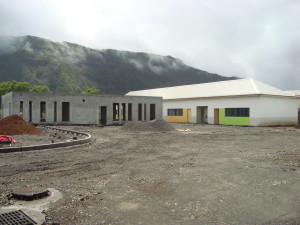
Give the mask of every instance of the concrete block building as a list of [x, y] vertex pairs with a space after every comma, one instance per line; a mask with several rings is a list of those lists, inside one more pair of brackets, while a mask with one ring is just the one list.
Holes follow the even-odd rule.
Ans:
[[163, 96], [163, 118], [170, 122], [199, 123], [248, 126], [266, 126], [289, 125], [293, 125], [297, 124], [297, 119], [298, 111], [297, 100], [294, 94], [287, 92], [278, 89], [253, 79], [240, 79], [234, 80], [172, 87], [128, 92], [128, 96]]
[[99, 124], [106, 125], [123, 124], [129, 121], [148, 121], [158, 119], [162, 119], [162, 97], [131, 96], [97, 95], [85, 95], [81, 94], [71, 95], [66, 95], [55, 93], [39, 93], [17, 92], [11, 92], [2, 96], [2, 117], [6, 117], [15, 114], [19, 115], [26, 121], [35, 124], [76, 124], [80, 125], [89, 124]]

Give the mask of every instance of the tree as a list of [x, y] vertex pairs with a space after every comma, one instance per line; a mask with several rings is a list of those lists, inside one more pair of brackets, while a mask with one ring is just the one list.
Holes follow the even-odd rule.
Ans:
[[41, 93], [44, 92], [48, 92], [49, 90], [49, 88], [47, 86], [35, 85], [30, 89], [29, 93], [30, 92], [37, 92]]
[[14, 81], [10, 81], [0, 82], [0, 96], [10, 92], [48, 92], [49, 90], [50, 89], [46, 86], [34, 85], [36, 86], [30, 87], [30, 86], [28, 82], [20, 82], [13, 80]]
[[91, 88], [88, 88], [82, 91], [81, 94], [99, 94], [100, 92], [100, 90], [94, 87], [89, 87]]
[[0, 82], [0, 95], [4, 95], [5, 94], [13, 91], [16, 92], [29, 92], [30, 88], [30, 86], [28, 82], [19, 82], [14, 80], [12, 81]]

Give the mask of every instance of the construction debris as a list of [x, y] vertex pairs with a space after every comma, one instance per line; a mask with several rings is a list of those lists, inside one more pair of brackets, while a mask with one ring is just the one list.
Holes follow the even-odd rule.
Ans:
[[41, 134], [41, 130], [23, 120], [20, 116], [16, 115], [12, 115], [4, 118], [0, 120], [0, 134], [3, 135], [20, 135], [27, 134], [34, 135]]

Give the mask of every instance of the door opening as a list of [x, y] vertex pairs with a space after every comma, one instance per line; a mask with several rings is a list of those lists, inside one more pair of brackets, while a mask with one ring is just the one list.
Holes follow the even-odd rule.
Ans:
[[126, 121], [126, 103], [122, 103], [121, 105], [122, 107], [121, 111], [123, 112], [121, 112], [122, 116], [122, 121]]
[[57, 122], [57, 102], [54, 102], [54, 122]]
[[138, 120], [141, 121], [142, 119], [142, 104], [138, 104]]
[[208, 106], [198, 106], [197, 109], [197, 123], [200, 123], [207, 124], [207, 116]]
[[32, 101], [29, 101], [29, 122], [32, 122]]
[[132, 121], [132, 103], [129, 103], [128, 106], [128, 121]]
[[44, 101], [40, 102], [40, 120], [41, 122], [45, 122], [46, 120], [46, 103], [47, 102]]
[[156, 112], [155, 105], [156, 104], [150, 104], [150, 120], [155, 120], [156, 119], [155, 110]]
[[119, 107], [119, 103], [113, 103], [113, 121], [119, 121], [119, 115], [120, 113], [119, 110], [120, 112]]
[[69, 122], [70, 120], [70, 102], [62, 102], [62, 122]]
[[99, 113], [100, 111], [99, 115], [100, 113], [99, 118], [99, 123], [102, 125], [106, 125], [107, 121], [107, 107], [105, 106], [100, 106], [99, 109], [100, 107]]
[[20, 101], [20, 107], [19, 114], [22, 119], [23, 117], [23, 101]]

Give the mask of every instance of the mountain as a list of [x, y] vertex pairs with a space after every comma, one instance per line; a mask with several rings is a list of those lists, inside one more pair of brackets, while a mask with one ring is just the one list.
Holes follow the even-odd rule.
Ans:
[[138, 52], [138, 53], [108, 49], [102, 50], [97, 50], [71, 43], [65, 42], [59, 43], [33, 36], [26, 36], [22, 37], [0, 37], [0, 81], [9, 81], [13, 80], [29, 82], [32, 85], [47, 85], [51, 91], [66, 93], [78, 93], [88, 87], [95, 87], [99, 89], [105, 94], [124, 94], [130, 91], [171, 86], [227, 80], [238, 78], [234, 77], [226, 77], [210, 73], [193, 68], [186, 65], [180, 60], [169, 56], [163, 56]]

